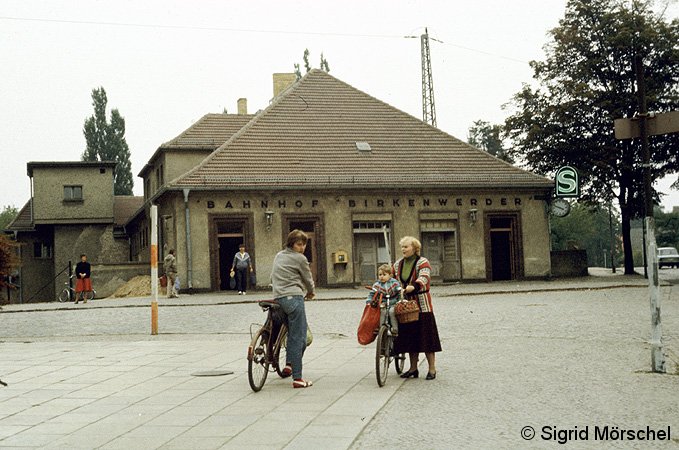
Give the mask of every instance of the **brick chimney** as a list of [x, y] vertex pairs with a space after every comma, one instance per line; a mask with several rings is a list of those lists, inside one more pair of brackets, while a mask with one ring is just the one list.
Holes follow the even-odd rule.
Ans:
[[239, 98], [237, 101], [237, 106], [238, 114], [241, 115], [247, 115], [247, 99], [245, 98]]
[[284, 91], [290, 86], [296, 82], [296, 75], [293, 73], [273, 73], [273, 90], [274, 98], [276, 97]]

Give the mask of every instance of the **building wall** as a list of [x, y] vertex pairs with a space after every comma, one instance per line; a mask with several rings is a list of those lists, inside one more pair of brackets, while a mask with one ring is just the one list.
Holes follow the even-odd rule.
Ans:
[[[80, 254], [86, 254], [90, 263], [93, 267], [92, 274], [92, 279], [95, 290], [97, 290], [97, 283], [102, 282], [94, 269], [95, 264], [113, 264], [129, 261], [129, 248], [128, 239], [113, 238], [113, 225], [61, 225], [54, 228], [54, 259], [55, 275], [69, 264], [70, 260], [73, 269], [80, 260]], [[68, 279], [68, 272], [66, 271], [55, 279], [55, 288], [59, 293]]]
[[[268, 286], [273, 257], [283, 246], [288, 229], [284, 229], [284, 217], [302, 217], [306, 214], [319, 216], [323, 223], [322, 237], [324, 245], [319, 257], [325, 279], [319, 281], [328, 285], [355, 284], [354, 243], [353, 220], [392, 219], [389, 248], [392, 262], [400, 256], [398, 241], [402, 236], [411, 235], [421, 239], [421, 214], [438, 213], [456, 223], [461, 267], [460, 279], [480, 280], [487, 279], [486, 252], [484, 213], [517, 213], [521, 223], [521, 233], [523, 277], [547, 277], [550, 271], [549, 236], [544, 200], [535, 200], [530, 192], [474, 194], [466, 193], [457, 194], [445, 192], [405, 195], [388, 192], [362, 192], [337, 194], [333, 192], [299, 193], [283, 191], [227, 193], [192, 191], [189, 198], [192, 255], [193, 265], [192, 281], [194, 289], [211, 289], [210, 227], [211, 217], [248, 217], [252, 226], [251, 246], [247, 249], [254, 257], [259, 287]], [[161, 198], [161, 210], [172, 217], [164, 226], [165, 246], [177, 249], [178, 266], [183, 289], [188, 278], [188, 265], [183, 199], [178, 191]], [[348, 264], [334, 264], [331, 254], [343, 251], [348, 255]], [[271, 227], [267, 227], [265, 210], [273, 212]], [[472, 209], [476, 210], [476, 219], [473, 223], [469, 214]]]
[[[47, 226], [37, 226], [35, 232], [26, 233], [26, 232], [19, 233], [17, 240], [20, 244], [21, 267], [19, 272], [20, 276], [18, 283], [21, 283], [21, 302], [37, 302], [52, 301], [56, 299], [55, 286], [52, 282], [55, 275], [54, 254], [54, 239], [52, 227]], [[51, 256], [47, 257], [35, 257], [34, 246], [37, 242], [41, 247], [50, 248]], [[11, 298], [15, 299], [18, 297], [14, 296]]]
[[[101, 167], [75, 167], [37, 168], [33, 169], [34, 209], [34, 222], [39, 223], [46, 223], [94, 221], [113, 221], [113, 171], [111, 167]], [[79, 185], [83, 186], [82, 201], [65, 201], [64, 196], [64, 189], [65, 185]]]

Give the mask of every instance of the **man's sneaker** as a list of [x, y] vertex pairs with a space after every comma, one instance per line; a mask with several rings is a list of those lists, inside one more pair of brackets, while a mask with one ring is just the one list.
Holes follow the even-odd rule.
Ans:
[[246, 291], [244, 291], [243, 290], [242, 295], [246, 295]]
[[313, 384], [310, 380], [296, 379], [293, 382], [293, 388], [304, 388], [311, 387]]

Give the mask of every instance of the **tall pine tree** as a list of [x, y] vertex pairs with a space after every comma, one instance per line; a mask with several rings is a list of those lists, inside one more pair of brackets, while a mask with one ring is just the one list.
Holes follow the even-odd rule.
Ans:
[[133, 183], [129, 148], [125, 138], [125, 121], [117, 109], [112, 109], [109, 123], [106, 118], [107, 97], [104, 87], [92, 90], [92, 100], [95, 114], [85, 120], [83, 131], [86, 141], [86, 148], [82, 156], [82, 161], [113, 161], [117, 163], [114, 178], [114, 195], [132, 195]]

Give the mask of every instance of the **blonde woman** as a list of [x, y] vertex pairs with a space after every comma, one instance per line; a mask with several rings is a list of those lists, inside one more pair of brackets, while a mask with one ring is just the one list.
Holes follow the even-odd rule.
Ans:
[[420, 310], [419, 320], [415, 322], [400, 324], [399, 335], [395, 343], [395, 353], [409, 353], [410, 369], [402, 374], [401, 378], [417, 378], [419, 374], [417, 363], [420, 352], [424, 352], [428, 363], [427, 381], [436, 379], [435, 352], [441, 352], [441, 346], [433, 310], [430, 292], [430, 277], [431, 267], [429, 261], [420, 255], [421, 249], [421, 244], [419, 240], [410, 236], [405, 236], [399, 242], [403, 257], [394, 263], [394, 277], [404, 286], [404, 294], [407, 299], [417, 300]]

